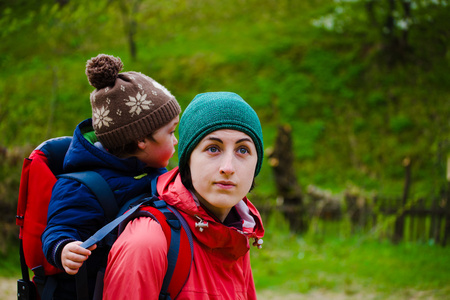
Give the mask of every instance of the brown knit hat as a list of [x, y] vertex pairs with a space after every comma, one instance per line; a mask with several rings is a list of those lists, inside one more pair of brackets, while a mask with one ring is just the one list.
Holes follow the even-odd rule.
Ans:
[[122, 146], [151, 134], [168, 123], [181, 113], [181, 109], [175, 98], [165, 87], [146, 75], [136, 72], [128, 72], [118, 73], [122, 70], [123, 65], [120, 59], [109, 55], [101, 54], [87, 61], [86, 74], [91, 85], [96, 88], [90, 95], [93, 125], [97, 138], [105, 148], [110, 149]]

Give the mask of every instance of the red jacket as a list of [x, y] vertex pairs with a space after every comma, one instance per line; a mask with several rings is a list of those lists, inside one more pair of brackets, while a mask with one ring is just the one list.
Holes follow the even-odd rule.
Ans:
[[[244, 198], [235, 208], [241, 218], [242, 228], [238, 229], [224, 225], [206, 211], [202, 206], [198, 206], [193, 196], [182, 184], [177, 168], [159, 177], [157, 189], [162, 198], [180, 212], [188, 223], [194, 238], [194, 258], [189, 277], [177, 299], [256, 299], [256, 293], [250, 263], [249, 238], [262, 238], [264, 231], [260, 215], [256, 209], [248, 199]], [[167, 267], [167, 244], [165, 236], [159, 224], [151, 218], [141, 217], [129, 223], [111, 249], [108, 259], [108, 264], [104, 280], [104, 299], [158, 299], [159, 293]], [[201, 231], [194, 225], [199, 222], [199, 218], [208, 223], [208, 227]]]

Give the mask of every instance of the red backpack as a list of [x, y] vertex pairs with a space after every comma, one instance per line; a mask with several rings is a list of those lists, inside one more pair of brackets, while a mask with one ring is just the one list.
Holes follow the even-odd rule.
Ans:
[[[42, 250], [41, 236], [47, 224], [47, 212], [53, 186], [60, 177], [70, 178], [79, 181], [90, 189], [97, 198], [105, 212], [107, 219], [112, 221], [82, 244], [86, 248], [100, 241], [106, 236], [116, 238], [118, 234], [110, 234], [116, 229], [118, 224], [142, 214], [137, 208], [145, 207], [150, 217], [156, 218], [161, 225], [168, 241], [169, 249], [168, 260], [173, 267], [167, 271], [161, 294], [163, 298], [170, 296], [172, 300], [177, 296], [188, 277], [193, 255], [192, 236], [184, 220], [177, 211], [155, 197], [142, 197], [131, 199], [121, 208], [117, 207], [113, 194], [108, 184], [98, 173], [91, 171], [71, 173], [63, 173], [63, 160], [73, 137], [62, 137], [48, 140], [37, 147], [24, 161], [22, 170], [16, 219], [16, 223], [20, 228], [20, 257], [22, 273], [22, 279], [18, 279], [18, 299], [51, 299], [57, 284], [53, 275], [64, 272], [48, 263]], [[85, 269], [82, 267], [76, 276], [77, 282], [77, 299], [88, 299]], [[34, 272], [33, 281], [30, 280], [28, 268]], [[152, 184], [152, 191], [156, 186], [156, 179]], [[145, 205], [141, 204], [145, 199]], [[123, 214], [126, 209], [128, 213]]]

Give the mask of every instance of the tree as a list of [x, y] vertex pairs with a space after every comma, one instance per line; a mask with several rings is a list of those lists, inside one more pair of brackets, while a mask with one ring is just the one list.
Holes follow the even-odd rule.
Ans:
[[136, 15], [139, 11], [141, 0], [118, 0], [118, 5], [119, 3], [120, 10], [124, 25], [124, 30], [127, 37], [128, 44], [130, 55], [133, 60], [136, 60], [137, 56], [136, 36], [137, 30], [137, 26], [138, 24], [136, 20]]
[[301, 232], [306, 230], [305, 217], [305, 208], [303, 204], [303, 197], [300, 185], [299, 185], [294, 167], [294, 156], [292, 142], [292, 131], [290, 126], [286, 124], [278, 127], [277, 137], [275, 142], [274, 149], [269, 154], [269, 162], [273, 169], [277, 190], [282, 203], [283, 212], [290, 225], [291, 230]]
[[433, 56], [445, 56], [448, 46], [448, 40], [450, 36], [450, 3], [446, 0], [436, 0], [432, 1], [424, 0], [335, 0], [332, 6], [332, 12], [313, 21], [313, 25], [342, 34], [354, 34], [361, 37], [364, 44], [370, 43], [379, 50], [379, 54], [388, 66], [392, 67], [399, 63], [423, 61], [430, 62]]

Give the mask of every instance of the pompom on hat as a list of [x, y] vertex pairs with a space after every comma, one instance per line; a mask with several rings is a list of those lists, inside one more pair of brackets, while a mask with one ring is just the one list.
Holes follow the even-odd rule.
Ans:
[[248, 104], [237, 94], [228, 92], [211, 92], [197, 95], [191, 102], [185, 110], [181, 118], [179, 128], [179, 142], [178, 146], [179, 166], [180, 172], [183, 173], [188, 164], [189, 159], [192, 152], [197, 145], [205, 136], [214, 131], [222, 129], [232, 129], [240, 131], [251, 137], [256, 147], [258, 158], [257, 164], [255, 172], [255, 177], [259, 173], [262, 164], [264, 151], [262, 130], [259, 118], [253, 108]]
[[97, 138], [105, 148], [110, 149], [123, 146], [151, 134], [168, 123], [181, 113], [181, 109], [175, 98], [165, 87], [146, 75], [134, 71], [120, 73], [123, 67], [122, 61], [118, 58], [108, 55], [101, 54], [87, 61], [86, 72], [89, 82], [95, 89], [90, 96], [93, 125]]

